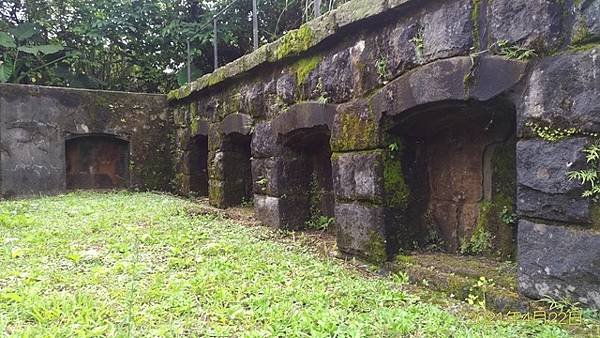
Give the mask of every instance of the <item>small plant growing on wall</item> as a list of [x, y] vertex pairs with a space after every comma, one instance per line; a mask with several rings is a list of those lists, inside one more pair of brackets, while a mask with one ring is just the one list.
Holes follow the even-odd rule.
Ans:
[[424, 35], [423, 28], [419, 27], [415, 36], [409, 40], [410, 42], [414, 44], [416, 53], [418, 58], [422, 57], [425, 45], [424, 44]]
[[384, 85], [386, 85], [391, 77], [391, 74], [388, 68], [388, 64], [386, 60], [384, 59], [379, 59], [376, 63], [376, 67], [379, 81]]
[[594, 142], [585, 148], [583, 151], [586, 155], [587, 168], [582, 170], [568, 172], [568, 176], [569, 180], [577, 180], [583, 185], [587, 185], [588, 189], [583, 192], [582, 197], [587, 197], [591, 198], [595, 201], [597, 201], [600, 194], [600, 186], [598, 180], [599, 175], [598, 170], [600, 163], [600, 145], [598, 142]]
[[500, 40], [495, 43], [497, 50], [497, 54], [505, 57], [510, 59], [523, 60], [528, 60], [533, 58], [537, 56], [535, 50], [521, 47], [510, 43], [506, 40]]

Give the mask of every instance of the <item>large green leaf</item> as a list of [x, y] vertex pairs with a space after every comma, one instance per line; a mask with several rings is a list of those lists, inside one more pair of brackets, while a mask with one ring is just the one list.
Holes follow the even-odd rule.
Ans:
[[5, 64], [0, 64], [0, 83], [4, 83], [8, 81], [10, 78], [12, 74], [13, 70], [11, 67]]
[[18, 50], [22, 52], [35, 55], [39, 53], [40, 51], [37, 46], [22, 46], [18, 47]]
[[38, 52], [40, 52], [45, 55], [53, 54], [58, 52], [64, 50], [64, 47], [60, 45], [50, 44], [46, 45], [40, 45], [35, 47], [40, 51]]
[[29, 23], [23, 23], [18, 26], [12, 29], [11, 30], [11, 31], [17, 40], [26, 40], [30, 38], [36, 34], [37, 32], [37, 28], [35, 24]]
[[16, 46], [16, 44], [13, 37], [7, 33], [5, 32], [0, 32], [0, 46], [7, 48], [15, 48]]

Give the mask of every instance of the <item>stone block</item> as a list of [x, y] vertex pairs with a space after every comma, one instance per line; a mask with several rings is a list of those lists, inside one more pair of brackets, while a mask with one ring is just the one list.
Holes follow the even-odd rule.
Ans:
[[568, 172], [585, 168], [585, 155], [582, 151], [588, 140], [584, 138], [573, 138], [553, 143], [538, 139], [521, 140], [517, 144], [517, 208], [520, 215], [551, 220], [584, 223], [589, 221], [589, 210], [590, 204], [588, 199], [581, 197], [584, 188], [579, 182], [568, 179]]
[[490, 37], [495, 40], [490, 41], [507, 40], [510, 42], [518, 44], [527, 48], [542, 49], [546, 51], [551, 49], [560, 45], [561, 41], [563, 19], [563, 6], [564, 2], [559, 1], [537, 0], [495, 0], [490, 2], [488, 19], [489, 23]]
[[251, 146], [252, 152], [252, 156], [255, 158], [266, 158], [271, 157], [277, 154], [278, 152], [277, 140], [276, 136], [273, 132], [270, 122], [260, 122], [256, 124], [253, 135]]
[[591, 307], [600, 308], [600, 233], [594, 231], [542, 224], [521, 220], [518, 229], [518, 284], [520, 292], [529, 297], [539, 299], [548, 296], [554, 299], [562, 299], [567, 298]]
[[600, 76], [597, 71], [600, 67], [600, 46], [588, 51], [574, 54], [570, 53], [554, 57], [547, 57], [534, 68], [529, 79], [519, 119], [519, 135], [531, 134], [530, 129], [525, 124], [529, 121], [549, 123], [553, 127], [567, 128], [574, 127], [585, 131], [600, 132]]
[[282, 160], [278, 158], [268, 158], [260, 159], [254, 158], [252, 162], [253, 189], [256, 194], [268, 195], [271, 196], [280, 196], [280, 178], [282, 177], [283, 165]]
[[375, 206], [359, 204], [360, 203], [337, 203], [335, 207], [335, 218], [337, 233], [337, 244], [340, 251], [344, 253], [361, 256], [379, 262], [384, 261], [387, 257], [386, 249], [387, 243], [384, 230], [384, 213], [383, 208]]
[[335, 195], [338, 200], [361, 200], [376, 203], [381, 203], [383, 198], [383, 167], [384, 155], [382, 150], [375, 150], [373, 151], [368, 151], [348, 153], [335, 153], [332, 157], [333, 181]]
[[280, 209], [279, 205], [280, 199], [276, 197], [267, 196], [255, 194], [254, 197], [254, 202], [255, 214], [258, 220], [265, 225], [270, 226], [274, 228], [281, 228], [281, 222]]
[[380, 144], [380, 115], [373, 113], [367, 101], [362, 99], [358, 99], [349, 103], [339, 105], [334, 119], [331, 140], [331, 150], [335, 152], [358, 150], [365, 150], [379, 148]]
[[473, 25], [471, 20], [472, 4], [471, 0], [442, 1], [440, 6], [434, 10], [427, 11], [422, 18], [423, 34], [423, 59], [427, 62], [442, 58], [458, 55], [463, 55], [468, 54], [470, 49], [473, 44]]

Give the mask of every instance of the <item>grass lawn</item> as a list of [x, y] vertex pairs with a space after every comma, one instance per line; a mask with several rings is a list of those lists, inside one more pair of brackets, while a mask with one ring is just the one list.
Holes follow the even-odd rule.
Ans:
[[79, 192], [56, 197], [0, 202], [0, 334], [20, 336], [72, 337], [77, 336], [199, 336], [362, 337], [411, 336], [468, 337], [567, 336], [560, 327], [524, 322], [493, 321], [450, 306], [434, 305], [410, 293], [399, 278], [370, 276], [348, 267], [337, 260], [320, 256], [308, 247], [265, 227], [247, 227], [215, 217], [193, 215], [186, 211], [193, 205], [190, 201], [166, 195], [147, 193], [83, 193]]

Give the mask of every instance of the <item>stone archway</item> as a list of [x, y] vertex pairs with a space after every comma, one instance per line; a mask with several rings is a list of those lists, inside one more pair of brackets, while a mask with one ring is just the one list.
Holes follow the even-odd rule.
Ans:
[[209, 154], [209, 164], [208, 168], [209, 180], [209, 201], [215, 206], [223, 208], [244, 205], [252, 202], [252, 189], [253, 185], [251, 163], [252, 118], [244, 114], [230, 114], [220, 123], [212, 141], [209, 137], [209, 149], [211, 149], [211, 143], [218, 140], [217, 145]]
[[[330, 144], [331, 126], [335, 112], [335, 105], [307, 102], [292, 106], [269, 124], [257, 128], [254, 146], [255, 159], [253, 161], [254, 176], [258, 183], [255, 187], [255, 207], [257, 216], [265, 223], [275, 227], [290, 229], [304, 229], [308, 227], [319, 227], [332, 223], [334, 214], [334, 203]], [[274, 149], [266, 150], [264, 146], [268, 142], [274, 143]]]
[[78, 135], [68, 138], [65, 143], [66, 167], [66, 185], [67, 189], [119, 189], [127, 188], [129, 184], [129, 142], [113, 135], [101, 134], [89, 134], [87, 135]]
[[[511, 99], [505, 94], [519, 83], [525, 72], [526, 63], [498, 57], [483, 57], [476, 59], [457, 57], [430, 63], [403, 75], [389, 83], [367, 99], [360, 99], [339, 106], [332, 132], [333, 157], [340, 158], [334, 170], [334, 181], [339, 183], [336, 192], [336, 225], [338, 229], [337, 243], [341, 251], [379, 261], [393, 257], [400, 248], [409, 248], [430, 242], [429, 237], [438, 237], [444, 248], [457, 252], [465, 238], [471, 240], [482, 214], [497, 214], [488, 204], [495, 198], [491, 191], [494, 183], [491, 164], [498, 144], [511, 143], [509, 135], [514, 135], [515, 113]], [[514, 248], [514, 230], [501, 241], [511, 242], [503, 256], [511, 255]], [[369, 164], [360, 166], [353, 165], [357, 158]], [[514, 158], [514, 141], [507, 153]], [[496, 122], [488, 126], [490, 120]]]
[[475, 254], [493, 254], [505, 258], [513, 257], [516, 250], [516, 225], [502, 219], [502, 214], [507, 217], [515, 212], [516, 206], [515, 125], [515, 109], [509, 104], [494, 100], [486, 102], [450, 101], [417, 107], [404, 113], [401, 118], [391, 122], [392, 127], [386, 131], [387, 137], [397, 144], [396, 159], [400, 164], [395, 170], [400, 171], [386, 175], [401, 175], [407, 188], [407, 200], [403, 208], [387, 207], [385, 214], [386, 229], [395, 235], [396, 244], [402, 249], [427, 248], [441, 249], [445, 251]]

